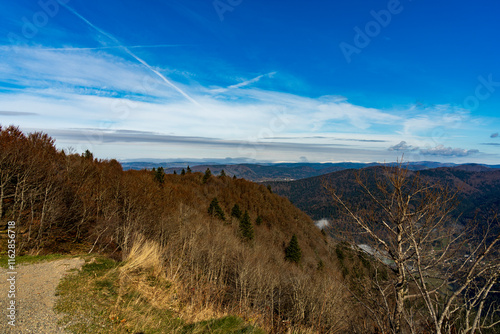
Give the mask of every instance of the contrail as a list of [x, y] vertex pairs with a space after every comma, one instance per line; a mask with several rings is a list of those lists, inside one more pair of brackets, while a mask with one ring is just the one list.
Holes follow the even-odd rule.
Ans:
[[170, 47], [185, 46], [187, 45], [179, 44], [160, 44], [156, 45], [145, 45], [123, 46], [112, 46], [90, 47], [73, 47], [51, 48], [43, 48], [40, 50], [49, 51], [70, 51], [91, 50], [114, 49], [119, 48], [126, 48], [130, 49], [137, 48], [157, 48]]
[[266, 76], [271, 77], [277, 73], [275, 72], [271, 72], [266, 74], [260, 75], [252, 79], [236, 84], [227, 87], [227, 89], [230, 89], [243, 87], [258, 81], [262, 78]]
[[93, 24], [84, 17], [77, 12], [66, 4], [61, 3], [62, 7], [63, 6], [90, 26], [101, 34], [107, 37], [115, 43], [116, 43], [118, 47], [122, 49], [131, 56], [142, 64], [151, 71], [161, 78], [165, 83], [173, 88], [177, 91], [187, 99], [194, 104], [201, 107], [199, 103], [192, 98], [180, 88], [178, 87], [158, 71], [151, 66], [143, 60], [137, 56], [127, 47], [122, 45], [119, 40], [112, 35], [104, 31]]
[[257, 82], [264, 77], [271, 77], [277, 73], [275, 72], [271, 72], [269, 73], [260, 75], [256, 77], [237, 84], [231, 85], [225, 88], [220, 88], [210, 90], [213, 92], [219, 93], [223, 93], [231, 89], [244, 87], [253, 83]]

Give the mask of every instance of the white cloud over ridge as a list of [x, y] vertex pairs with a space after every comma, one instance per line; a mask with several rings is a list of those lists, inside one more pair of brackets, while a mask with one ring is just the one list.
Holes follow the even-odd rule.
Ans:
[[480, 152], [476, 149], [468, 149], [470, 150], [459, 148], [446, 147], [443, 145], [438, 145], [432, 148], [421, 149], [417, 146], [408, 145], [406, 141], [401, 141], [401, 142], [388, 148], [388, 151], [407, 152], [418, 152], [418, 154], [445, 157], [464, 157], [469, 156]]
[[388, 148], [389, 151], [415, 151], [419, 149], [419, 147], [417, 147], [410, 145], [407, 144], [406, 141], [401, 141], [400, 143], [395, 145]]
[[420, 153], [426, 155], [440, 156], [444, 156], [463, 157], [478, 153], [479, 153], [479, 150], [475, 149], [471, 149], [467, 150], [466, 149], [446, 147], [443, 145], [437, 145], [437, 146], [433, 148], [425, 149], [420, 150]]

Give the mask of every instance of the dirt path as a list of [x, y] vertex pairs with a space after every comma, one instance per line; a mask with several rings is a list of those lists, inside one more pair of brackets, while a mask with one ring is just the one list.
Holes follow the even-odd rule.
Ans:
[[10, 303], [14, 298], [9, 298], [8, 294], [11, 287], [9, 279], [12, 276], [8, 274], [9, 270], [0, 267], [0, 307], [1, 311], [0, 326], [0, 333], [32, 333], [49, 334], [67, 333], [56, 324], [60, 318], [54, 313], [53, 309], [56, 298], [55, 293], [56, 288], [63, 276], [71, 269], [76, 268], [80, 269], [85, 260], [78, 258], [72, 258], [19, 266], [17, 268], [15, 277], [15, 305], [16, 309], [15, 322], [15, 326], [9, 325], [8, 310]]

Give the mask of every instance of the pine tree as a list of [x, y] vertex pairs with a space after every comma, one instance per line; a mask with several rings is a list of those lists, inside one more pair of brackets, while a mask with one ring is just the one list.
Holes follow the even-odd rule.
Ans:
[[242, 218], [241, 218], [239, 226], [240, 232], [243, 239], [249, 241], [254, 239], [254, 230], [249, 216], [248, 211], [245, 211]]
[[268, 185], [267, 188], [270, 193], [274, 193], [272, 191], [272, 189], [271, 185]]
[[208, 209], [208, 212], [211, 216], [216, 217], [224, 221], [225, 221], [225, 216], [224, 212], [220, 206], [218, 202], [218, 199], [215, 197], [211, 202]]
[[225, 171], [222, 169], [219, 176], [221, 177], [225, 177], [226, 175]]
[[231, 212], [231, 216], [236, 218], [239, 219], [242, 217], [242, 213], [240, 208], [238, 204], [235, 204], [232, 209]]
[[163, 185], [164, 181], [164, 177], [165, 175], [163, 167], [158, 167], [154, 173], [155, 180], [161, 185]]
[[174, 175], [177, 175], [177, 173], [175, 169], [173, 172]]
[[291, 239], [288, 247], [285, 248], [285, 260], [297, 263], [301, 262], [300, 261], [302, 256], [300, 247], [298, 243], [298, 240], [295, 234], [294, 234]]
[[187, 174], [191, 174], [192, 172], [191, 168], [190, 168], [188, 164], [186, 171]]
[[184, 167], [181, 172], [181, 174], [183, 177], [186, 173], [184, 169]]
[[93, 154], [87, 149], [82, 155], [83, 158], [93, 160]]
[[256, 225], [261, 225], [263, 221], [262, 217], [259, 215], [256, 220]]
[[207, 182], [210, 178], [212, 174], [209, 168], [207, 168], [203, 177], [203, 183], [207, 183]]
[[237, 179], [236, 175], [233, 175], [233, 180], [236, 180]]

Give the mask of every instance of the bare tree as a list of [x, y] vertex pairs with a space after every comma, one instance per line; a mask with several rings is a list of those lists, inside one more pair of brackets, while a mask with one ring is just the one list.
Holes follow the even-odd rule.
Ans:
[[15, 191], [15, 186], [13, 185], [17, 175], [22, 172], [21, 168], [23, 159], [23, 145], [26, 145], [27, 140], [24, 134], [20, 131], [18, 127], [11, 126], [4, 128], [0, 127], [0, 219], [5, 215], [6, 209], [5, 203], [7, 199], [14, 197]]
[[[375, 275], [364, 293], [355, 296], [366, 307], [382, 331], [393, 333], [420, 332], [424, 326], [436, 333], [474, 333], [480, 328], [492, 328], [498, 324], [498, 306], [488, 301], [498, 281], [500, 263], [496, 249], [500, 236], [492, 234], [494, 222], [498, 223], [496, 217], [483, 224], [489, 226], [480, 238], [475, 232], [477, 228], [466, 228], [454, 221], [451, 215], [457, 204], [457, 193], [440, 185], [427, 183], [418, 173], [412, 173], [400, 163], [394, 167], [382, 168], [373, 187], [368, 180], [362, 178], [362, 173], [357, 173], [357, 182], [366, 196], [365, 208], [357, 209], [341, 196], [338, 190], [326, 185], [333, 199], [342, 210], [348, 222], [352, 223], [358, 233], [352, 240], [368, 244], [370, 253], [393, 273], [385, 280], [381, 280]], [[465, 245], [470, 247], [471, 251], [467, 252]], [[369, 296], [373, 297], [370, 304]]]

